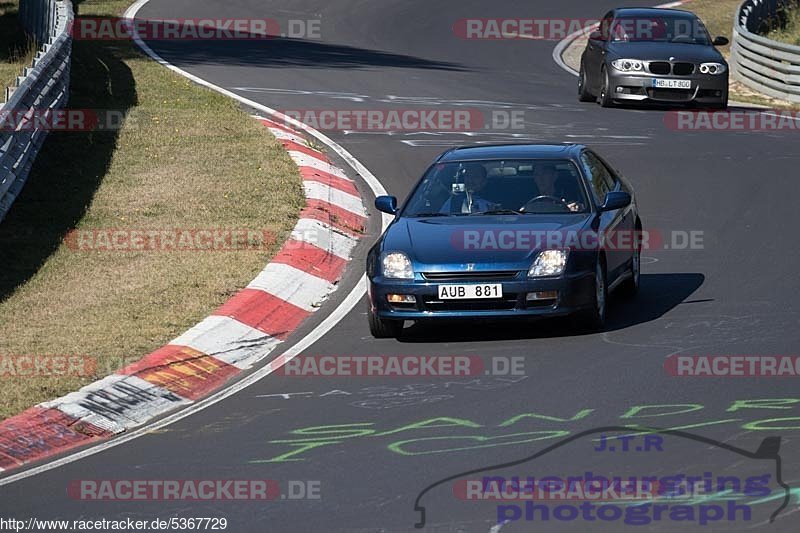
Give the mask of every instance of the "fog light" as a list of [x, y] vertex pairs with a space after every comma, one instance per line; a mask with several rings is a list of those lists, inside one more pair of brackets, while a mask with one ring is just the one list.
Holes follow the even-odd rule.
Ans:
[[416, 299], [414, 295], [392, 294], [388, 294], [387, 297], [388, 302], [392, 303], [407, 304], [411, 304], [416, 303]]
[[553, 300], [557, 298], [557, 291], [540, 291], [538, 292], [532, 292], [527, 294], [526, 299], [528, 301], [549, 300]]

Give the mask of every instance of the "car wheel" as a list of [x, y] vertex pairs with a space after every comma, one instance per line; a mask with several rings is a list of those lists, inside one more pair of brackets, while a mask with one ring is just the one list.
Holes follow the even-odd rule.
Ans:
[[589, 331], [598, 331], [603, 329], [605, 325], [607, 306], [608, 293], [607, 288], [606, 271], [604, 261], [598, 260], [595, 271], [595, 278], [594, 282], [595, 288], [594, 294], [592, 300], [592, 308], [584, 312], [580, 318], [579, 324], [583, 328]]
[[599, 104], [603, 107], [610, 107], [614, 104], [610, 94], [610, 82], [607, 70], [604, 65], [601, 72], [602, 84], [600, 94], [598, 98]]
[[370, 332], [374, 338], [396, 338], [400, 336], [403, 328], [404, 321], [400, 320], [382, 319], [374, 313], [371, 306], [368, 306], [368, 317]]
[[[619, 292], [626, 297], [631, 298], [635, 296], [639, 291], [640, 283], [641, 257], [641, 245], [639, 244], [634, 251], [631, 263], [631, 276], [622, 283], [619, 288]], [[637, 230], [638, 232], [642, 230]]]
[[586, 73], [583, 62], [581, 62], [580, 69], [578, 87], [578, 98], [580, 102], [591, 102], [596, 100], [596, 97], [589, 90], [588, 76]]

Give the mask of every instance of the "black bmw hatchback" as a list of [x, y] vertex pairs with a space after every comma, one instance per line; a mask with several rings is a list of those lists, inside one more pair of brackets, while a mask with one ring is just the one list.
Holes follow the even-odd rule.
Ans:
[[728, 66], [722, 55], [715, 47], [727, 44], [728, 38], [718, 37], [712, 41], [702, 21], [692, 13], [680, 10], [651, 8], [622, 8], [610, 11], [603, 18], [598, 30], [592, 32], [581, 58], [578, 92], [580, 101], [598, 101], [604, 108], [620, 102], [694, 103], [705, 107], [726, 109], [728, 100]]

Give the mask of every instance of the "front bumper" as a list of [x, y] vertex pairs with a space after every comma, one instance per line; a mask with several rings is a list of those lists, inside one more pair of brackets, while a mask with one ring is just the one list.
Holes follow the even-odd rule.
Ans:
[[[609, 89], [612, 99], [618, 101], [641, 102], [678, 103], [689, 103], [693, 102], [709, 104], [721, 103], [727, 99], [728, 89], [728, 73], [719, 75], [695, 74], [687, 76], [666, 75], [662, 76], [645, 73], [639, 74], [621, 73], [610, 67], [609, 72]], [[687, 80], [691, 81], [691, 89], [671, 89], [655, 88], [653, 84], [655, 79], [666, 79]]]
[[[439, 300], [437, 286], [455, 284], [483, 284], [500, 282], [472, 280], [468, 282], [456, 281], [389, 280], [382, 277], [373, 278], [369, 283], [368, 295], [373, 312], [381, 318], [403, 320], [471, 318], [509, 318], [563, 316], [592, 307], [594, 303], [594, 273], [590, 271], [553, 278], [529, 280], [521, 279], [502, 281], [503, 297], [496, 299], [462, 300]], [[534, 302], [526, 300], [529, 292], [557, 291], [557, 299]], [[387, 301], [387, 294], [415, 295], [415, 304], [392, 304]]]

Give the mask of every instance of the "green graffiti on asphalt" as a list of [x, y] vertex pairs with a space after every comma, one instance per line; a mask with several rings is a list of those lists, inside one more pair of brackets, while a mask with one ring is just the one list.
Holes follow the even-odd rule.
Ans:
[[[462, 452], [472, 450], [517, 445], [565, 437], [571, 433], [569, 429], [551, 426], [555, 424], [567, 424], [587, 420], [597, 409], [580, 409], [568, 418], [535, 412], [525, 412], [513, 415], [493, 425], [488, 426], [470, 419], [451, 417], [437, 417], [419, 420], [393, 429], [378, 428], [374, 422], [362, 422], [306, 427], [290, 431], [291, 438], [267, 441], [284, 448], [280, 453], [266, 459], [254, 459], [249, 463], [279, 463], [305, 460], [316, 449], [358, 440], [391, 437], [397, 439], [385, 445], [389, 451], [400, 456], [410, 456]], [[686, 415], [707, 409], [703, 404], [688, 403], [684, 404], [644, 404], [631, 406], [618, 417], [632, 430], [646, 430], [651, 419], [653, 424], [668, 430], [691, 430], [704, 427], [743, 423], [739, 428], [750, 431], [787, 431], [800, 430], [800, 417], [765, 418], [745, 421], [741, 418], [726, 418], [702, 421], [664, 427], [667, 417]], [[764, 410], [789, 410], [800, 404], [799, 398], [734, 400], [724, 413], [759, 414]], [[529, 430], [498, 434], [497, 429], [510, 428]], [[531, 424], [543, 425], [548, 427], [524, 427]]]

